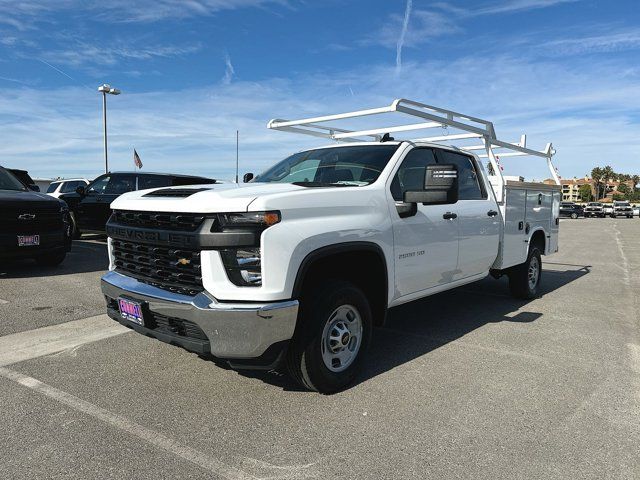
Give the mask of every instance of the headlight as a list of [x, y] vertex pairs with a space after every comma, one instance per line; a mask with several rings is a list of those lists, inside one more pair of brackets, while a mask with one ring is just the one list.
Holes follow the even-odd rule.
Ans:
[[276, 211], [272, 211], [268, 212], [255, 212], [237, 213], [219, 214], [218, 217], [221, 229], [230, 228], [252, 227], [266, 228], [280, 222], [280, 213]]
[[252, 286], [257, 287], [262, 285], [260, 238], [261, 233], [267, 228], [280, 222], [281, 218], [280, 213], [276, 211], [250, 212], [218, 214], [218, 222], [214, 227], [217, 231], [228, 232], [249, 232], [253, 234], [254, 241], [252, 245], [235, 248], [220, 249], [220, 255], [228, 277], [231, 282], [238, 286]]

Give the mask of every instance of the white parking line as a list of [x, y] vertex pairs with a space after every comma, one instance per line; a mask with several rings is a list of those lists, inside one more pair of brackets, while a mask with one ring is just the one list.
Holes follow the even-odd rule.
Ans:
[[97, 316], [56, 325], [8, 335], [0, 337], [0, 367], [39, 357], [52, 354], [131, 331], [105, 315]]
[[0, 305], [4, 304], [8, 304], [9, 302], [6, 300], [0, 299]]
[[40, 381], [36, 379], [4, 367], [0, 367], [0, 376], [13, 381], [76, 410], [93, 417], [137, 437], [146, 442], [180, 457], [214, 474], [230, 480], [256, 479], [258, 478], [221, 462], [187, 446], [181, 444], [159, 433], [79, 398]]

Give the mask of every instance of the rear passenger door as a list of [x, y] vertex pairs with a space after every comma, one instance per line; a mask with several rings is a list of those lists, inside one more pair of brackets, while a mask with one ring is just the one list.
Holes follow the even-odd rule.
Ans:
[[487, 272], [497, 257], [499, 246], [500, 218], [497, 205], [487, 189], [491, 186], [486, 185], [479, 165], [473, 157], [458, 152], [438, 149], [437, 153], [438, 163], [456, 165], [458, 172], [459, 201], [454, 205], [450, 205], [451, 210], [457, 214], [457, 220], [459, 231], [459, 249], [456, 279], [460, 279]]

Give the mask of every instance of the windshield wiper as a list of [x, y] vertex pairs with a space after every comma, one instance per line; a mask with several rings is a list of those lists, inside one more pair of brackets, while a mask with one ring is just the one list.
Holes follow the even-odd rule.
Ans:
[[306, 187], [343, 187], [350, 186], [350, 185], [342, 183], [330, 183], [326, 182], [306, 181], [301, 181], [297, 182], [292, 182], [293, 185], [296, 185]]

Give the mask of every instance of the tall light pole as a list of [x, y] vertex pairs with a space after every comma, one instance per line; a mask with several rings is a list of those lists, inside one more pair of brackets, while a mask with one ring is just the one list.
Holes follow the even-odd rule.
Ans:
[[103, 118], [104, 140], [104, 151], [105, 169], [105, 173], [108, 173], [108, 161], [107, 138], [107, 127], [106, 104], [106, 94], [118, 95], [122, 92], [118, 89], [114, 88], [107, 84], [104, 84], [98, 87], [98, 91], [102, 93], [103, 97]]

